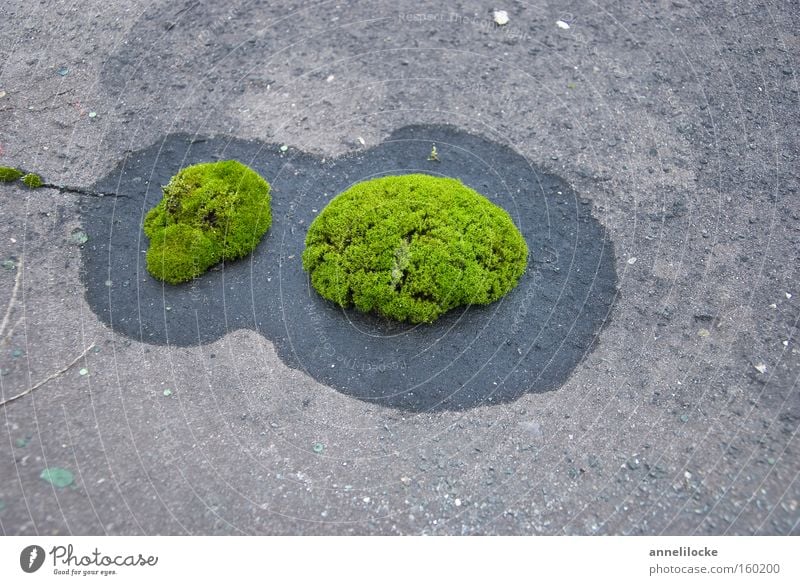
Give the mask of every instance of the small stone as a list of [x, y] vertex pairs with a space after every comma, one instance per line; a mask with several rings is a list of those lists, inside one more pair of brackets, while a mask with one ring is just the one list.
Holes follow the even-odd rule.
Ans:
[[462, 503], [459, 497], [454, 500], [454, 503], [456, 507], [460, 507]]
[[689, 416], [686, 414], [682, 414], [679, 418], [682, 423], [687, 423], [689, 420]]
[[509, 17], [507, 11], [503, 10], [497, 10], [493, 12], [493, 19], [495, 23], [499, 26], [505, 26], [509, 21]]
[[97, 117], [97, 113], [92, 111], [93, 112], [89, 112], [88, 115], [89, 118], [95, 118]]
[[7, 260], [3, 260], [1, 264], [3, 268], [10, 271], [15, 269], [17, 265], [15, 261], [11, 259], [5, 259]]
[[326, 78], [326, 82], [330, 83], [330, 82], [334, 81], [335, 77], [332, 73], [331, 75], [330, 75]]
[[630, 257], [627, 261], [628, 264], [631, 265], [635, 264], [637, 260], [637, 258], [635, 257]]
[[759, 373], [764, 374], [767, 370], [767, 366], [763, 363], [759, 363], [754, 366], [754, 367]]
[[67, 67], [63, 66], [62, 66], [57, 71], [60, 76], [65, 76], [69, 73], [69, 69]]
[[111, 287], [113, 285], [113, 281], [109, 279], [104, 282], [104, 283], [106, 287]]
[[571, 26], [566, 22], [561, 20], [557, 20], [556, 23], [557, 27], [564, 30], [568, 30]]
[[280, 146], [280, 151], [282, 152], [286, 152], [288, 150], [288, 146], [287, 145], [284, 145]]
[[173, 393], [171, 389], [167, 388], [163, 391], [163, 396], [168, 397], [172, 395]]
[[768, 457], [767, 459], [767, 463], [770, 465], [775, 465], [776, 461], [773, 457]]
[[365, 503], [369, 504], [371, 500], [370, 497], [364, 497], [362, 501]]
[[708, 329], [702, 328], [698, 331], [697, 335], [704, 338], [710, 336], [710, 332]]
[[21, 357], [23, 354], [24, 353], [23, 350], [19, 349], [14, 349], [12, 352], [12, 357], [17, 358]]
[[367, 145], [363, 137], [360, 136], [356, 139], [358, 139], [359, 143], [363, 146]]
[[315, 453], [319, 454], [323, 452], [325, 448], [324, 444], [319, 442], [315, 443], [312, 448]]
[[19, 448], [23, 448], [27, 446], [29, 442], [29, 440], [26, 436], [26, 438], [19, 438], [15, 440], [15, 446]]
[[787, 299], [791, 299], [792, 298], [792, 294], [787, 292], [786, 291], [785, 295]]
[[6, 92], [4, 90], [0, 90], [0, 99], [1, 99], [6, 96]]
[[88, 375], [89, 371], [87, 368], [81, 368], [79, 371], [79, 375], [84, 376]]

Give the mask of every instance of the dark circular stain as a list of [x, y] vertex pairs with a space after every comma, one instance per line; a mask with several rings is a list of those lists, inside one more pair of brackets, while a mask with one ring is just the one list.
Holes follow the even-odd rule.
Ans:
[[39, 570], [42, 566], [45, 560], [46, 555], [44, 549], [38, 545], [29, 545], [22, 550], [20, 554], [20, 566], [23, 571], [27, 573], [33, 573]]
[[[558, 388], [592, 347], [609, 316], [617, 293], [613, 246], [586, 204], [560, 177], [543, 173], [507, 146], [445, 126], [411, 126], [398, 130], [377, 147], [337, 159], [325, 160], [290, 149], [282, 153], [278, 145], [232, 139], [169, 135], [161, 142], [133, 154], [92, 188], [105, 198], [86, 197], [82, 203], [83, 224], [90, 240], [83, 246], [83, 276], [91, 309], [115, 331], [145, 343], [187, 346], [211, 342], [235, 329], [250, 328], [269, 338], [285, 363], [354, 398], [411, 411], [457, 410], [511, 401], [528, 392], [543, 392]], [[300, 261], [308, 224], [332, 197], [356, 182], [385, 174], [421, 172], [457, 178], [508, 211], [529, 245], [529, 267], [514, 290], [493, 305], [455, 309], [430, 326], [400, 324], [353, 310], [343, 310], [320, 297], [310, 286]], [[272, 185], [273, 226], [250, 257], [211, 270], [193, 282], [175, 286], [166, 285], [148, 275], [143, 258], [148, 242], [141, 229], [144, 214], [161, 199], [160, 186], [185, 165], [231, 158], [240, 160], [262, 174]], [[441, 162], [427, 161], [433, 142], [438, 146]]]

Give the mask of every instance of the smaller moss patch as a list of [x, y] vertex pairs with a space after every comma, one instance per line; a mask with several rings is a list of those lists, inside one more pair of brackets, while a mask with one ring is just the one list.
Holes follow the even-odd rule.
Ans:
[[18, 169], [10, 167], [0, 167], [0, 182], [12, 182], [22, 177], [24, 173]]
[[22, 176], [21, 181], [27, 186], [32, 189], [38, 188], [42, 186], [43, 182], [40, 176], [33, 173], [29, 173]]
[[217, 263], [240, 258], [252, 252], [271, 225], [270, 188], [268, 182], [247, 166], [237, 161], [230, 160], [213, 163], [201, 163], [184, 168], [163, 187], [163, 198], [147, 215], [144, 222], [144, 231], [151, 241], [146, 257], [147, 269], [155, 277], [174, 285], [195, 278]]

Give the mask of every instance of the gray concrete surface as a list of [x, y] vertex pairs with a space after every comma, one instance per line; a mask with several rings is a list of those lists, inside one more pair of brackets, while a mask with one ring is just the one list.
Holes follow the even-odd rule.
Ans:
[[[621, 298], [598, 346], [560, 389], [507, 404], [455, 413], [408, 414], [355, 401], [283, 365], [270, 343], [251, 331], [237, 331], [210, 345], [188, 348], [146, 346], [102, 327], [86, 304], [80, 278], [80, 250], [69, 238], [78, 225], [78, 193], [0, 186], [0, 257], [21, 262], [18, 268], [0, 269], [0, 299], [11, 304], [0, 355], [2, 397], [9, 398], [61, 369], [93, 342], [98, 350], [24, 398], [2, 408], [0, 446], [0, 533], [9, 534], [798, 534], [798, 439], [798, 218], [798, 9], [793, 2], [505, 2], [511, 22], [497, 29], [487, 2], [226, 2], [27, 2], [4, 0], [0, 28], [0, 163], [38, 171], [54, 184], [89, 186], [132, 152], [175, 132], [226, 135], [282, 143], [330, 157], [378, 143], [394, 129], [412, 123], [450, 123], [512, 146], [532, 161], [562, 176], [586, 198], [615, 243]], [[57, 489], [39, 477], [47, 466], [72, 470], [74, 485]]]

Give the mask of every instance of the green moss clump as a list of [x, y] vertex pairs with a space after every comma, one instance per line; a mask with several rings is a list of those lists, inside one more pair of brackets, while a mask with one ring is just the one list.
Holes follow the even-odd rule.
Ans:
[[375, 312], [393, 319], [415, 323], [432, 322], [450, 309], [467, 304], [485, 305], [497, 300], [515, 287], [527, 264], [528, 250], [524, 239], [513, 223], [507, 212], [455, 179], [411, 174], [379, 178], [356, 184], [333, 199], [308, 228], [302, 266], [310, 273], [311, 284], [321, 296], [344, 307], [353, 306], [364, 312]]
[[24, 175], [24, 173], [18, 169], [10, 167], [0, 167], [0, 182], [11, 182], [15, 181]]
[[146, 256], [147, 269], [155, 277], [171, 284], [176, 284], [195, 278], [220, 261], [238, 259], [251, 252], [271, 225], [270, 185], [253, 170], [238, 161], [229, 160], [213, 163], [201, 163], [184, 168], [163, 187], [163, 198], [147, 215], [144, 222], [144, 231], [151, 241]]
[[32, 189], [40, 188], [43, 184], [43, 181], [39, 175], [33, 173], [29, 173], [22, 176], [21, 181], [27, 186]]

